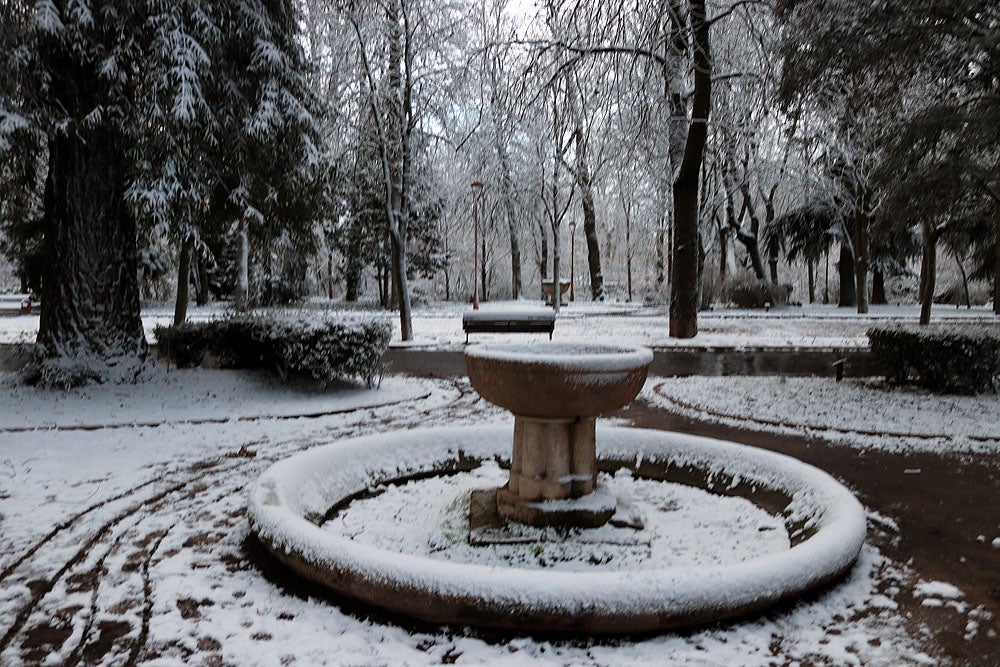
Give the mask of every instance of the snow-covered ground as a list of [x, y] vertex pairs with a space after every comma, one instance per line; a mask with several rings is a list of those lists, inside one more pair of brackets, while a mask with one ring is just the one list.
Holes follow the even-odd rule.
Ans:
[[643, 390], [643, 397], [662, 408], [688, 416], [755, 430], [805, 435], [812, 434], [860, 448], [873, 448], [894, 451], [931, 451], [1000, 453], [1000, 394], [987, 394], [975, 396], [936, 395], [912, 387], [892, 388], [879, 378], [847, 379], [839, 384], [827, 378], [805, 377], [700, 377], [653, 379]]
[[[406, 624], [295, 584], [250, 541], [245, 515], [247, 486], [270, 464], [301, 450], [355, 436], [430, 426], [509, 422], [507, 415], [475, 398], [466, 382], [387, 377], [378, 392], [347, 385], [323, 392], [307, 387], [282, 387], [260, 374], [223, 371], [159, 369], [138, 386], [99, 386], [65, 392], [44, 392], [16, 385], [14, 376], [0, 374], [0, 665], [360, 665], [486, 664], [599, 665], [673, 665], [907, 665], [936, 663], [928, 631], [912, 614], [913, 599], [926, 613], [959, 614], [967, 641], [984, 637], [996, 642], [996, 620], [944, 577], [922, 578], [898, 555], [892, 560], [870, 542], [845, 580], [820, 594], [756, 618], [699, 630], [639, 639], [561, 641], [523, 636], [503, 637]], [[945, 398], [884, 389], [877, 382], [728, 377], [650, 380], [641, 397], [662, 409], [749, 428], [818, 435], [861, 450], [997, 452], [1000, 429], [997, 397]], [[662, 347], [795, 347], [864, 346], [866, 328], [877, 321], [916, 321], [915, 307], [875, 307], [869, 317], [823, 305], [761, 312], [717, 311], [700, 315], [700, 336], [688, 342], [668, 339], [665, 310], [634, 305], [578, 303], [564, 309], [555, 327], [561, 341], [600, 339]], [[416, 348], [461, 349], [463, 305], [438, 304], [415, 310]], [[31, 341], [37, 330], [38, 316], [0, 317], [0, 343]], [[899, 529], [889, 508], [868, 508], [869, 532], [895, 543]], [[939, 307], [935, 318], [997, 323], [990, 311]], [[145, 308], [145, 329], [171, 321], [171, 308]], [[192, 320], [218, 317], [224, 308], [192, 309]], [[979, 540], [1000, 554], [1000, 534], [983, 534]], [[490, 303], [483, 308], [529, 307]]]
[[[64, 393], [45, 393], [12, 385], [9, 376], [0, 391], [0, 618], [0, 665], [46, 664], [419, 665], [455, 661], [460, 664], [623, 665], [662, 664], [666, 655], [674, 665], [864, 664], [933, 664], [899, 605], [916, 583], [905, 564], [888, 561], [874, 546], [866, 546], [849, 576], [835, 587], [795, 605], [721, 627], [643, 639], [559, 641], [519, 636], [498, 638], [455, 630], [402, 626], [349, 604], [334, 605], [318, 592], [288, 594], [287, 578], [265, 565], [249, 541], [245, 516], [246, 488], [268, 465], [297, 451], [352, 436], [436, 425], [509, 422], [508, 416], [476, 399], [464, 382], [388, 378], [378, 392], [343, 387], [331, 393], [279, 388], [252, 374], [198, 370], [159, 372], [137, 387], [96, 387]], [[920, 594], [943, 604], [962, 604], [961, 591], [937, 581], [920, 589]], [[971, 623], [988, 622], [979, 609], [962, 609]], [[892, 522], [872, 511], [879, 531]]]
[[[858, 347], [867, 345], [866, 330], [872, 325], [893, 321], [916, 323], [919, 315], [918, 306], [872, 306], [869, 315], [859, 315], [852, 309], [819, 304], [763, 310], [720, 309], [699, 314], [699, 334], [692, 340], [669, 339], [666, 308], [619, 302], [575, 302], [562, 308], [555, 326], [555, 339], [565, 341], [592, 341], [597, 337], [614, 340], [620, 343], [660, 347]], [[472, 309], [468, 304], [435, 303], [417, 307], [413, 311], [414, 340], [404, 345], [436, 349], [459, 346], [465, 339], [461, 324], [462, 313]], [[0, 343], [32, 342], [38, 330], [38, 315], [0, 317]], [[1000, 323], [989, 308], [982, 307], [968, 309], [949, 306], [935, 306], [932, 317], [934, 321]], [[174, 316], [172, 306], [150, 306], [144, 307], [142, 317], [147, 336], [152, 341], [153, 326], [169, 324]], [[540, 310], [545, 308], [540, 301], [509, 302], [483, 302], [481, 311]], [[227, 304], [214, 303], [201, 308], [190, 308], [188, 320], [197, 321], [223, 316]], [[546, 334], [520, 334], [520, 340], [547, 339]], [[386, 312], [396, 328], [394, 345], [399, 345], [399, 320]], [[476, 334], [476, 341], [497, 340], [502, 335]], [[311, 308], [327, 307], [323, 302], [309, 304]]]

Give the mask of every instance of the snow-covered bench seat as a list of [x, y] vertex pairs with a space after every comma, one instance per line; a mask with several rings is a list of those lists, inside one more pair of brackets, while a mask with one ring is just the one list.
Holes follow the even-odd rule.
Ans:
[[21, 315], [31, 314], [38, 306], [37, 302], [33, 302], [31, 295], [25, 294], [4, 294], [0, 296], [0, 310], [3, 314], [12, 315], [18, 314]]
[[554, 332], [555, 312], [539, 310], [521, 311], [498, 311], [486, 310], [484, 311], [471, 311], [463, 313], [463, 329], [466, 334], [466, 344], [470, 333], [548, 333], [550, 341]]

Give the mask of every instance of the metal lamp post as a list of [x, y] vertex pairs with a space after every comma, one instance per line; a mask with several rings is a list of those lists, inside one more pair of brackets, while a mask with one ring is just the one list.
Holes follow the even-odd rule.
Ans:
[[571, 234], [571, 268], [570, 291], [569, 299], [571, 302], [575, 301], [575, 232], [577, 224], [575, 220], [569, 223], [569, 227]]
[[474, 231], [474, 261], [473, 282], [474, 286], [473, 303], [473, 310], [479, 310], [478, 291], [478, 270], [479, 248], [478, 219], [478, 200], [484, 184], [479, 181], [474, 181], [471, 185], [473, 193]]

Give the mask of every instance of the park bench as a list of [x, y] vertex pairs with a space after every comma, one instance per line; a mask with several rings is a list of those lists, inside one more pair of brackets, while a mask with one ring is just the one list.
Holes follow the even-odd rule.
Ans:
[[27, 294], [5, 294], [0, 296], [0, 312], [10, 315], [16, 314], [23, 315], [27, 315], [33, 313], [33, 308], [37, 308], [38, 304], [33, 301], [31, 296]]
[[463, 329], [466, 334], [466, 345], [470, 333], [548, 333], [550, 341], [554, 330], [555, 316], [554, 312], [538, 311], [473, 311], [463, 313]]

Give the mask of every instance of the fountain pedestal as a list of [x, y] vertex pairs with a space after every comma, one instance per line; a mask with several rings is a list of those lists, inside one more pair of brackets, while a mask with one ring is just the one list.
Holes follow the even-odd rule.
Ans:
[[596, 488], [596, 416], [625, 406], [638, 394], [645, 381], [652, 353], [646, 349], [586, 344], [545, 343], [529, 346], [507, 345], [477, 346], [466, 351], [467, 371], [473, 386], [485, 399], [514, 413], [513, 456], [508, 484], [496, 492], [497, 513], [500, 517], [536, 526], [564, 526], [597, 527], [608, 521], [615, 512], [616, 504], [613, 496]]
[[497, 511], [501, 517], [536, 526], [563, 525], [594, 527], [604, 524], [615, 512], [614, 497], [603, 493], [589, 502], [567, 503], [549, 503], [543, 502], [579, 499], [594, 493], [596, 485], [596, 460], [595, 417], [582, 417], [571, 419], [540, 419], [515, 415], [512, 464], [508, 484], [497, 491]]

